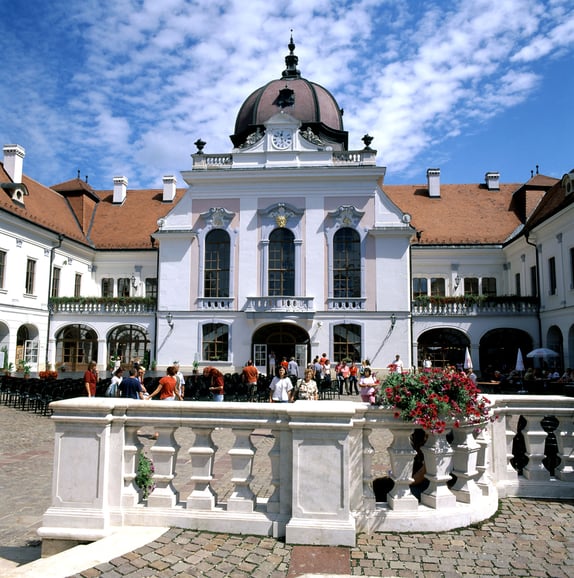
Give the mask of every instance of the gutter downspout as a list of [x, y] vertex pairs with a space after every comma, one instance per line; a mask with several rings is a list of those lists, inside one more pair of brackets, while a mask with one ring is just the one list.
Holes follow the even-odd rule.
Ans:
[[48, 295], [47, 304], [48, 302], [48, 318], [46, 338], [45, 368], [47, 371], [49, 362], [49, 339], [51, 328], [51, 323], [52, 313], [50, 305], [50, 301], [52, 288], [53, 276], [53, 265], [55, 253], [55, 250], [61, 248], [64, 236], [61, 232], [58, 236], [58, 244], [53, 247], [50, 252], [49, 274]]
[[525, 239], [527, 244], [535, 248], [536, 274], [537, 307], [538, 334], [539, 343], [539, 347], [542, 347], [542, 328], [540, 312], [541, 299], [540, 276], [539, 257], [537, 244], [530, 241], [528, 231], [525, 234]]
[[[157, 356], [158, 314], [159, 286], [160, 271], [159, 270], [160, 263], [159, 242], [157, 249], [155, 246], [156, 240], [152, 235], [150, 237], [152, 248], [156, 248], [156, 300], [154, 326], [154, 340], [153, 355], [153, 359], [150, 359], [150, 366], [153, 360], [157, 363]], [[156, 367], [157, 370], [157, 364]]]

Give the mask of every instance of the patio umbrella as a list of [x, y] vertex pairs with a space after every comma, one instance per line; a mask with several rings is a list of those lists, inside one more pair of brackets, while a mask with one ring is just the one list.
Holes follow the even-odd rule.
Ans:
[[515, 368], [517, 372], [518, 371], [521, 372], [525, 370], [522, 353], [520, 348], [519, 347], [517, 354], [516, 364]]
[[464, 369], [471, 369], [473, 368], [473, 364], [471, 356], [468, 347], [467, 347], [465, 351], [464, 364]]
[[538, 348], [529, 352], [527, 355], [528, 358], [541, 358], [558, 357], [559, 355], [558, 353], [550, 349], [546, 348]]

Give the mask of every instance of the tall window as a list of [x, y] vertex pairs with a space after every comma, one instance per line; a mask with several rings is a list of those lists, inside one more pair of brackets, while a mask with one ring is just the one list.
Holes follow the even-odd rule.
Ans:
[[349, 359], [358, 362], [362, 360], [361, 349], [361, 326], [354, 324], [341, 324], [335, 326], [333, 332], [333, 349], [334, 361], [337, 363], [343, 359]]
[[228, 326], [224, 324], [214, 323], [203, 324], [202, 357], [203, 361], [228, 361], [228, 343], [229, 339], [228, 330]]
[[532, 266], [530, 269], [530, 284], [531, 288], [530, 295], [534, 297], [538, 297], [538, 281], [537, 270], [536, 266]]
[[51, 297], [58, 297], [59, 295], [60, 278], [61, 272], [61, 268], [57, 267], [53, 268], [52, 276], [52, 280]]
[[114, 282], [113, 278], [102, 278], [101, 283], [101, 293], [102, 297], [113, 297], [113, 288]]
[[574, 248], [570, 248], [570, 288], [574, 290]]
[[27, 263], [25, 285], [25, 290], [26, 294], [30, 295], [34, 295], [35, 275], [36, 261], [28, 258]]
[[472, 277], [465, 277], [463, 281], [464, 285], [464, 295], [479, 295], [479, 282], [478, 278]]
[[5, 286], [5, 275], [6, 255], [7, 255], [5, 251], [0, 251], [0, 289], [3, 289]]
[[431, 278], [431, 296], [438, 297], [445, 296], [445, 278]]
[[428, 295], [428, 282], [427, 278], [412, 278], [413, 290], [413, 298], [424, 296]]
[[552, 257], [548, 259], [549, 288], [549, 295], [555, 295], [557, 290], [556, 265], [555, 258]]
[[269, 243], [268, 292], [269, 296], [294, 296], [295, 290], [295, 280], [294, 259], [295, 255], [294, 236], [292, 232], [284, 228], [274, 229], [269, 238]]
[[496, 278], [484, 277], [481, 282], [482, 290], [482, 295], [489, 296], [496, 296], [497, 292], [496, 287]]
[[74, 287], [74, 297], [81, 297], [81, 285], [82, 275], [78, 273], [75, 274]]
[[157, 278], [146, 278], [145, 281], [145, 293], [146, 297], [153, 298], [157, 298]]
[[515, 295], [519, 297], [521, 296], [521, 278], [520, 273], [516, 273], [515, 276]]
[[230, 261], [230, 242], [228, 233], [220, 229], [214, 229], [207, 234], [205, 242], [204, 288], [204, 297], [229, 297]]
[[129, 297], [130, 295], [130, 278], [119, 278], [117, 282], [118, 293], [118, 297]]
[[333, 298], [356, 298], [361, 296], [361, 262], [360, 239], [359, 235], [355, 230], [345, 227], [336, 232], [333, 242]]

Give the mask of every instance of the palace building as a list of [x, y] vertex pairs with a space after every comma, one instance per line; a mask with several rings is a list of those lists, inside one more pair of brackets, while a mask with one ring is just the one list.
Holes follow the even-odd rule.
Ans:
[[499, 173], [485, 169], [484, 183], [441, 184], [440, 168], [421, 169], [422, 184], [385, 185], [385, 167], [377, 165], [370, 135], [364, 135], [362, 150], [349, 150], [342, 110], [329, 90], [302, 77], [292, 39], [282, 75], [250, 93], [238, 111], [229, 152], [211, 153], [207, 143], [198, 138], [191, 168], [182, 169], [181, 176], [167, 175], [157, 189], [131, 190], [128, 176], [115, 176], [112, 190], [95, 190], [79, 177], [54, 185], [42, 185], [24, 173], [24, 147], [7, 144], [0, 170], [0, 345], [7, 365], [82, 371], [94, 359], [102, 371], [118, 360], [129, 365], [135, 358], [162, 369], [177, 359], [187, 372], [195, 365], [215, 365], [225, 372], [238, 370], [250, 358], [265, 373], [270, 357], [296, 357], [301, 367], [325, 352], [332, 362], [369, 359], [374, 368], [386, 368], [399, 353], [406, 368], [420, 366], [426, 357], [435, 365], [462, 364], [468, 348], [476, 370], [513, 369], [518, 352], [544, 346], [560, 353], [552, 363], [562, 368], [574, 366], [574, 169], [557, 178], [535, 173], [526, 183], [504, 183]]

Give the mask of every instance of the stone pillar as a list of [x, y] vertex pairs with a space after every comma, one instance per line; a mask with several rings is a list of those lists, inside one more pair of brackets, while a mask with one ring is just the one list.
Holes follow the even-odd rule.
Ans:
[[[324, 401], [319, 404], [305, 401], [298, 401], [290, 407], [293, 451], [292, 468], [293, 489], [292, 496], [293, 503], [291, 519], [286, 527], [286, 543], [316, 545], [337, 545], [354, 546], [356, 542], [355, 520], [351, 511], [351, 477], [353, 470], [350, 457], [353, 453], [351, 443], [361, 441], [360, 436], [350, 436], [353, 428], [354, 403], [334, 401]], [[315, 413], [314, 407], [323, 411]]]

